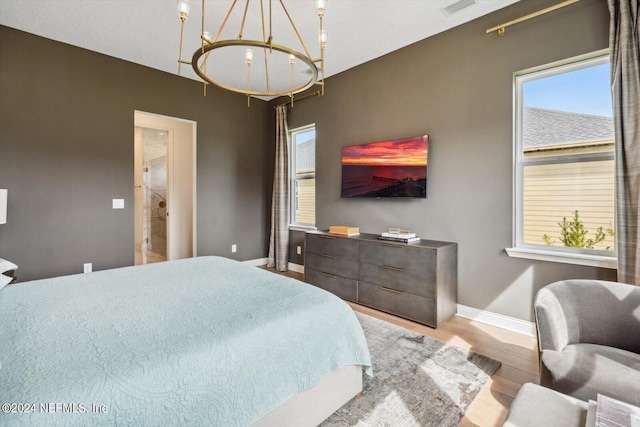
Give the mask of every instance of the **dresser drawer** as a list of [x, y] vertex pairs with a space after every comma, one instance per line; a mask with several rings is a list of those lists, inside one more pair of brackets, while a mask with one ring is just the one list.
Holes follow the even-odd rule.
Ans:
[[413, 246], [409, 244], [402, 244], [387, 242], [360, 241], [358, 249], [359, 260], [367, 263], [390, 266], [418, 272], [435, 276], [436, 249]]
[[363, 282], [358, 282], [358, 303], [369, 306], [409, 319], [435, 327], [436, 326], [436, 305], [433, 299], [427, 298], [393, 290]]
[[347, 258], [357, 259], [358, 241], [324, 234], [314, 234], [308, 233], [306, 236], [306, 250], [312, 252]]
[[331, 255], [312, 252], [306, 252], [305, 257], [305, 269], [308, 268], [327, 273], [353, 279], [357, 279], [358, 275], [358, 264], [357, 260]]
[[356, 302], [357, 300], [358, 281], [325, 273], [305, 267], [305, 280], [306, 282], [328, 291], [344, 299]]
[[394, 267], [383, 264], [372, 264], [364, 262], [360, 262], [358, 279], [371, 284], [380, 285], [389, 288], [424, 297], [434, 299], [435, 295], [435, 271], [427, 268], [422, 271], [410, 270], [406, 270], [399, 267]]

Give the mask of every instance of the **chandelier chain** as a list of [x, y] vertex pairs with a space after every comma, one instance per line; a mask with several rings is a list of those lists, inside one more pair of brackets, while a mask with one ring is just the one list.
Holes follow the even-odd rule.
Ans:
[[[224, 20], [219, 29], [215, 37], [214, 38], [213, 43], [217, 42], [221, 33], [225, 27], [232, 12], [238, 0], [234, 0], [226, 15]], [[202, 0], [203, 4], [203, 8], [204, 6], [205, 0]]]
[[[268, 93], [270, 90], [269, 68], [268, 65], [268, 56], [266, 52], [266, 48], [263, 48], [263, 54], [265, 66], [265, 70], [266, 86]], [[265, 29], [264, 8], [263, 0], [260, 0], [261, 21], [263, 42], [267, 42]], [[268, 1], [271, 3], [271, 0]], [[270, 11], [271, 14], [271, 8]]]
[[246, 0], [246, 2], [242, 20], [241, 24], [240, 31], [237, 38], [238, 40], [242, 40], [244, 29], [245, 24], [250, 0]]
[[301, 44], [308, 58], [312, 58], [308, 50], [306, 45], [303, 40], [300, 34], [289, 13], [285, 5], [284, 4], [283, 0], [280, 0], [280, 3], [285, 13]]

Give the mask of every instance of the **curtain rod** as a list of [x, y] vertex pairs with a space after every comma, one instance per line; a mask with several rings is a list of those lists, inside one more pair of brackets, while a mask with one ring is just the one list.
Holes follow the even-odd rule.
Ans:
[[525, 21], [530, 19], [547, 13], [580, 1], [581, 0], [567, 0], [563, 2], [555, 5], [513, 20], [506, 23], [495, 26], [486, 30], [486, 35], [496, 30], [499, 36], [504, 35], [506, 27]]
[[295, 101], [299, 101], [308, 98], [316, 96], [318, 97], [321, 95], [321, 91], [318, 91], [298, 97], [294, 97], [294, 99], [291, 99], [285, 102], [278, 104], [274, 107], [274, 109], [278, 107], [279, 106], [287, 105], [287, 104], [291, 103], [292, 107]]

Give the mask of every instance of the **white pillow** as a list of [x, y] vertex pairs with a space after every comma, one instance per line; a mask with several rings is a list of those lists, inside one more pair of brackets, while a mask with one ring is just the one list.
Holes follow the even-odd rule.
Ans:
[[13, 279], [12, 277], [9, 277], [3, 274], [0, 274], [0, 289], [1, 291], [3, 287], [10, 283]]

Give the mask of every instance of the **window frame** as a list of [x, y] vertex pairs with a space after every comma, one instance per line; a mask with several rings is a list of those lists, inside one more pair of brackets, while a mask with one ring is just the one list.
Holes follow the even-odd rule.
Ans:
[[290, 187], [289, 191], [290, 195], [290, 204], [289, 229], [299, 230], [304, 231], [317, 229], [316, 224], [304, 223], [300, 223], [296, 222], [296, 185], [297, 181], [309, 179], [315, 179], [316, 175], [315, 163], [313, 172], [304, 173], [299, 176], [296, 173], [296, 150], [295, 135], [315, 130], [317, 139], [317, 132], [315, 123], [310, 124], [306, 125], [289, 130], [288, 134], [289, 138], [289, 183]]
[[523, 85], [527, 82], [594, 66], [605, 63], [610, 62], [608, 48], [587, 54], [516, 72], [513, 76], [513, 92], [514, 96], [513, 123], [513, 214], [512, 248], [505, 248], [508, 255], [513, 257], [617, 269], [617, 250], [609, 251], [602, 250], [541, 245], [524, 242], [524, 172], [525, 166], [534, 165], [572, 163], [615, 159], [615, 152], [590, 153], [524, 158], [522, 131], [523, 126]]

